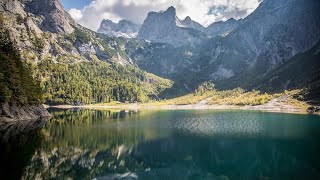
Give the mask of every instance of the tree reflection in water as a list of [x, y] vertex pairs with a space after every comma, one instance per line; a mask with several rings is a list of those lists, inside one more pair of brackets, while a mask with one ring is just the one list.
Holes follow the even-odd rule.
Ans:
[[215, 112], [207, 111], [126, 111], [72, 110], [50, 110], [54, 116], [40, 132], [41, 142], [35, 141], [36, 145], [31, 154], [22, 174], [22, 179], [33, 179], [37, 178], [48, 179], [174, 179], [320, 179], [320, 166], [317, 154], [320, 150], [318, 140], [320, 136], [316, 127], [320, 125], [319, 117], [242, 111], [229, 112], [219, 111]]

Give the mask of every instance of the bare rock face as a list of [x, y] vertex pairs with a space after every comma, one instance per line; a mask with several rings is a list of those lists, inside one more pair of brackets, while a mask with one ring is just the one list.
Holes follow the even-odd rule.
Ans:
[[108, 36], [117, 37], [133, 38], [137, 36], [140, 27], [141, 26], [133, 23], [133, 22], [126, 20], [122, 20], [117, 23], [115, 23], [110, 20], [103, 20], [101, 23], [100, 27], [98, 30], [99, 33], [102, 33], [108, 35]]
[[3, 103], [5, 104], [0, 105], [0, 120], [33, 120], [38, 119], [44, 117], [49, 117], [51, 116], [47, 110], [45, 109], [43, 105], [26, 105], [22, 107], [20, 107], [15, 105], [11, 105], [7, 103]]
[[173, 7], [169, 7], [166, 11], [154, 12], [150, 12], [147, 17], [140, 29], [138, 34], [138, 38], [147, 40], [155, 42], [166, 43], [171, 44], [177, 47], [188, 44], [200, 43], [204, 39], [207, 37], [205, 33], [192, 28], [187, 27], [181, 21], [176, 15], [176, 9]]
[[[69, 34], [74, 31], [75, 22], [71, 17], [63, 8], [59, 0], [0, 0], [0, 12], [9, 12], [12, 14], [19, 15], [23, 18], [28, 18], [32, 17], [33, 21], [35, 21], [37, 26], [43, 31], [47, 32], [58, 33], [64, 33]], [[31, 26], [35, 26], [32, 23]], [[27, 22], [30, 24], [30, 21]]]
[[206, 33], [212, 37], [220, 35], [220, 36], [224, 36], [227, 35], [238, 27], [242, 21], [243, 20], [238, 20], [238, 21], [233, 18], [230, 19], [226, 21], [222, 21], [216, 22], [207, 27], [205, 31], [206, 31]]
[[65, 12], [60, 2], [60, 0], [24, 0], [25, 8], [26, 11], [32, 13], [32, 14], [41, 16], [42, 20], [38, 22], [39, 27], [43, 30], [41, 31], [46, 31], [54, 33], [65, 33], [69, 34], [73, 32], [75, 24], [74, 20], [71, 17], [67, 12]]
[[182, 25], [188, 28], [190, 28], [203, 32], [207, 31], [206, 30], [206, 28], [201, 25], [201, 24], [197, 22], [192, 20], [188, 15], [185, 19], [180, 21]]
[[20, 2], [21, 1], [15, 0], [0, 0], [0, 12], [7, 11], [17, 14], [19, 14], [24, 17], [26, 16], [26, 13], [24, 12], [24, 8]]

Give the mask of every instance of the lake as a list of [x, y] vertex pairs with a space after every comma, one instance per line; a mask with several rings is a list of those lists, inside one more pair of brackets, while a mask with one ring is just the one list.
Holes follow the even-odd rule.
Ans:
[[64, 110], [50, 109], [50, 113], [54, 116], [44, 127], [12, 138], [6, 138], [6, 142], [2, 142], [0, 150], [2, 179], [98, 179], [143, 179], [152, 180], [173, 179], [177, 180], [182, 179], [219, 179], [223, 180], [240, 179], [320, 179], [320, 116], [273, 113], [254, 111], [189, 110], [151, 111], [119, 111], [97, 110]]

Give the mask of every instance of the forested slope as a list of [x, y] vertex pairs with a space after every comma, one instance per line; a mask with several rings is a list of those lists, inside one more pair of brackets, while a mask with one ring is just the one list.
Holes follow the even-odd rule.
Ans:
[[1, 60], [0, 67], [0, 103], [11, 103], [19, 105], [33, 104], [37, 104], [42, 103], [42, 97], [40, 85], [38, 82], [34, 81], [31, 75], [30, 69], [27, 68], [21, 60], [18, 50], [16, 49], [14, 45], [8, 37], [8, 33], [4, 31], [0, 31], [0, 62]]

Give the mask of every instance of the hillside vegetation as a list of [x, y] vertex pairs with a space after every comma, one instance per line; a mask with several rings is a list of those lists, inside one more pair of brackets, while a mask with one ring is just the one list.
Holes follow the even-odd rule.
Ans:
[[[16, 49], [21, 49], [15, 54], [19, 68], [23, 63], [30, 67], [28, 70], [29, 76], [22, 76], [31, 80], [23, 80], [23, 83], [34, 84], [30, 83], [33, 77], [38, 83], [37, 86], [32, 86], [35, 90], [27, 89], [25, 84], [20, 90], [6, 91], [6, 88], [2, 88], [3, 94], [1, 91], [2, 99], [9, 99], [12, 94], [25, 94], [32, 96], [32, 92], [37, 91], [43, 91], [43, 99], [46, 104], [64, 104], [77, 105], [103, 103], [108, 103], [113, 101], [126, 102], [145, 102], [152, 98], [156, 98], [161, 91], [172, 86], [172, 81], [153, 75], [142, 70], [133, 64], [128, 57], [124, 48], [125, 44], [128, 40], [123, 38], [109, 37], [97, 33], [75, 24], [73, 33], [56, 33], [45, 30], [41, 31], [41, 26], [32, 26], [31, 30], [27, 22], [28, 17], [24, 17], [20, 14], [5, 12], [7, 13], [0, 13], [0, 23], [3, 29], [9, 32], [3, 37], [9, 37], [17, 41], [14, 45]], [[3, 76], [0, 74], [2, 79], [6, 79], [10, 80], [9, 76], [14, 73], [10, 71]], [[24, 102], [29, 101], [19, 95], [16, 99]], [[11, 63], [2, 63], [3, 69], [12, 69], [7, 67]], [[14, 59], [5, 54], [5, 58]], [[20, 88], [16, 83], [13, 88]], [[10, 85], [16, 82], [8, 82]], [[16, 67], [15, 63], [12, 67]]]
[[1, 29], [0, 32], [0, 103], [9, 103], [19, 105], [34, 104], [38, 104], [43, 101], [42, 96], [41, 89], [39, 83], [33, 80], [29, 68], [27, 68], [20, 58], [19, 53], [12, 42], [8, 37], [9, 37], [7, 32]]
[[47, 102], [53, 104], [73, 104], [75, 105], [97, 103], [105, 103], [113, 101], [118, 101], [123, 102], [127, 101], [132, 102], [136, 101], [143, 102], [147, 101], [151, 95], [155, 95], [164, 89], [169, 87], [172, 85], [171, 81], [160, 78], [145, 72], [133, 66], [128, 66], [124, 67], [116, 64], [110, 64], [96, 60], [89, 62], [88, 61], [69, 64], [61, 63], [56, 63], [50, 60], [45, 60], [33, 65], [33, 70], [37, 79], [41, 79], [41, 86], [45, 92], [44, 97]]
[[194, 104], [205, 105], [227, 105], [244, 106], [248, 105], [251, 106], [262, 105], [267, 103], [271, 100], [283, 96], [285, 96], [289, 98], [288, 102], [295, 105], [299, 105], [302, 103], [298, 99], [304, 98], [300, 95], [301, 91], [297, 90], [285, 91], [281, 93], [276, 93], [272, 94], [268, 93], [263, 93], [257, 90], [247, 91], [241, 88], [238, 88], [230, 90], [225, 90], [219, 91], [215, 89], [213, 84], [206, 82], [198, 87], [195, 92], [187, 95], [171, 99], [153, 103], [155, 105], [190, 105]]

